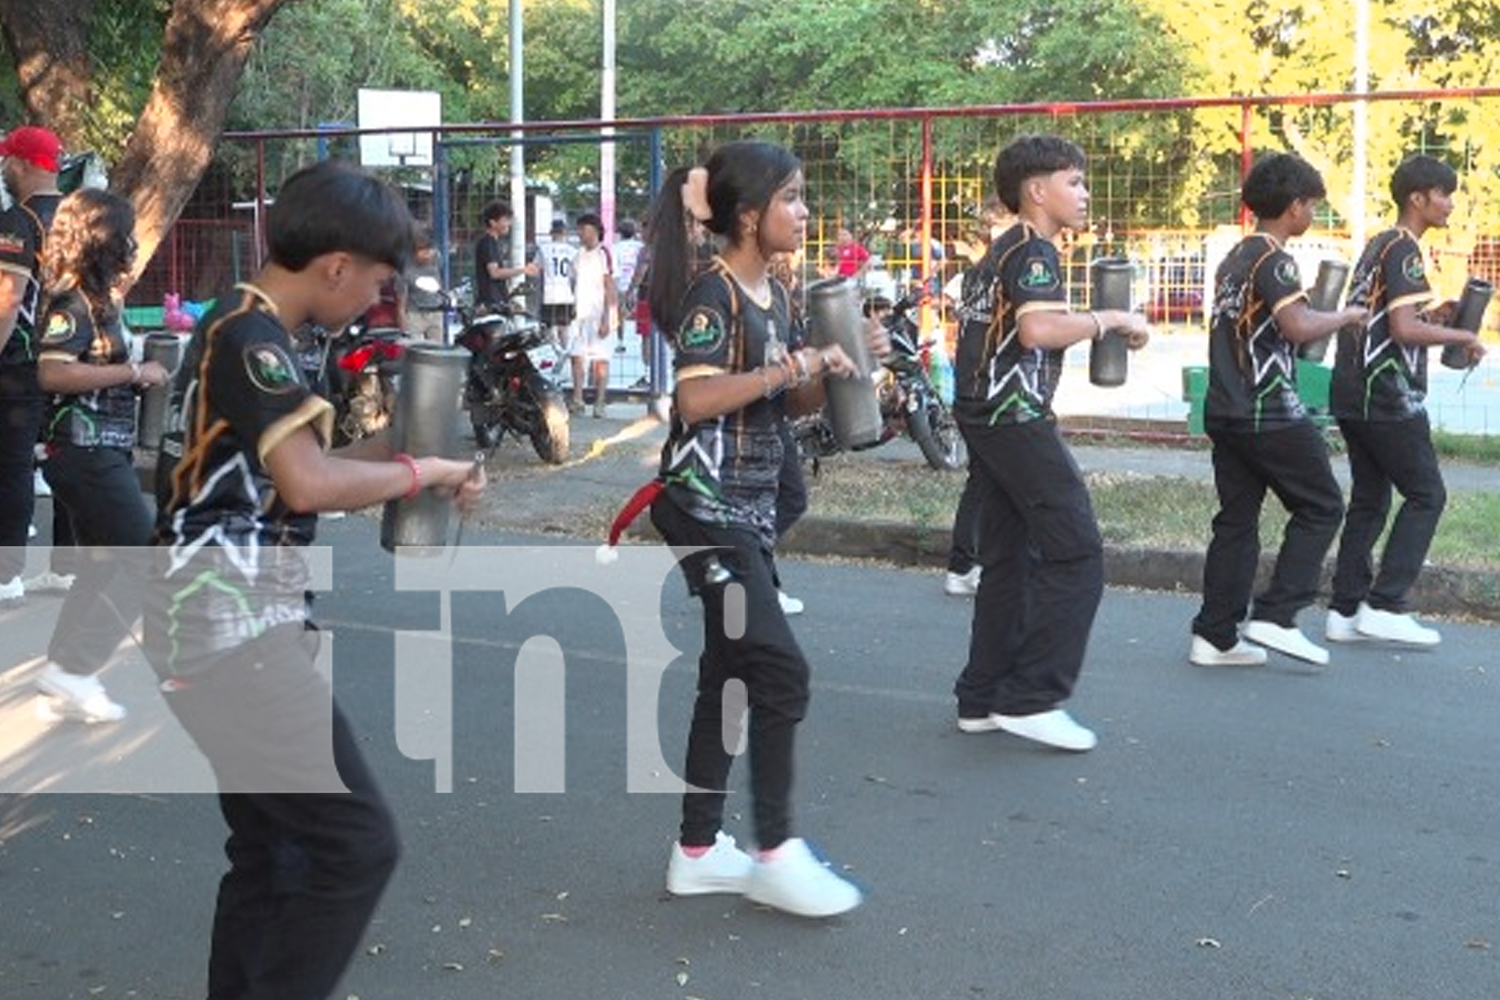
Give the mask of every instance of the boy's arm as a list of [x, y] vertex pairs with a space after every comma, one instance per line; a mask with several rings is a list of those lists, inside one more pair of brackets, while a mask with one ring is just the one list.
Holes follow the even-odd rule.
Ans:
[[1325, 312], [1313, 309], [1304, 298], [1297, 298], [1273, 312], [1281, 337], [1290, 344], [1299, 345], [1318, 340], [1334, 333], [1346, 325], [1366, 322], [1369, 311], [1363, 307], [1349, 306], [1335, 312]]
[[1441, 346], [1451, 344], [1467, 345], [1477, 342], [1478, 336], [1464, 329], [1438, 325], [1423, 318], [1415, 303], [1408, 302], [1391, 308], [1388, 314], [1388, 328], [1392, 339], [1402, 346]]
[[1149, 337], [1149, 328], [1143, 314], [1118, 310], [1097, 310], [1089, 312], [1075, 312], [1064, 309], [1033, 309], [1022, 311], [1017, 317], [1018, 337], [1022, 345], [1029, 349], [1062, 350], [1075, 344], [1101, 336], [1106, 331], [1120, 332], [1126, 336], [1129, 348], [1136, 349], [1145, 345]]
[[305, 424], [285, 435], [262, 458], [284, 503], [298, 512], [359, 509], [389, 500], [406, 498], [423, 489], [434, 488], [445, 494], [452, 494], [461, 506], [474, 504], [482, 493], [485, 483], [482, 468], [476, 477], [473, 463], [428, 456], [418, 458], [394, 457], [389, 460], [361, 460], [325, 452], [314, 430]]

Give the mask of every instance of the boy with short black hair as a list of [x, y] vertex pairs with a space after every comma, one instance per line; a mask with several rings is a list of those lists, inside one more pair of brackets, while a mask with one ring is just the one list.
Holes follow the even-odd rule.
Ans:
[[511, 303], [510, 280], [517, 277], [537, 275], [539, 267], [533, 262], [527, 262], [519, 266], [512, 266], [510, 236], [514, 220], [514, 211], [508, 202], [498, 200], [488, 203], [483, 209], [481, 215], [484, 231], [475, 244], [475, 278], [474, 301], [477, 309], [507, 310]]
[[308, 390], [287, 332], [307, 323], [338, 330], [374, 303], [381, 283], [404, 269], [412, 253], [412, 223], [399, 194], [369, 173], [326, 160], [285, 180], [267, 217], [269, 261], [254, 279], [221, 296], [193, 333], [174, 385], [158, 471], [157, 570], [147, 597], [146, 646], [166, 701], [213, 767], [230, 836], [226, 849], [232, 867], [222, 880], [213, 928], [207, 992], [210, 997], [321, 1000], [331, 993], [358, 943], [397, 859], [396, 828], [347, 722], [314, 665], [317, 642], [307, 606], [310, 575], [302, 549], [313, 542], [319, 511], [356, 509], [434, 489], [452, 496], [462, 511], [477, 504], [484, 488], [484, 473], [466, 461], [396, 454], [383, 433], [330, 454], [332, 406]]
[[[1448, 326], [1454, 303], [1434, 304], [1419, 241], [1428, 229], [1446, 227], [1459, 179], [1452, 168], [1431, 156], [1419, 154], [1402, 161], [1391, 178], [1391, 193], [1399, 214], [1395, 226], [1372, 237], [1356, 266], [1349, 301], [1368, 307], [1368, 321], [1340, 332], [1331, 390], [1331, 406], [1346, 443], [1352, 478], [1348, 509], [1339, 546], [1325, 634], [1330, 641], [1383, 640], [1417, 646], [1436, 646], [1442, 637], [1407, 614], [1409, 593], [1421, 570], [1447, 499], [1425, 406], [1428, 347], [1460, 344], [1474, 364], [1486, 353], [1476, 334]], [[1403, 497], [1375, 570], [1371, 554], [1390, 511], [1392, 487]]]
[[998, 153], [993, 176], [1000, 200], [1020, 219], [994, 241], [982, 260], [964, 278], [957, 354], [955, 415], [968, 445], [978, 501], [984, 509], [978, 548], [984, 569], [976, 592], [968, 662], [955, 684], [959, 729], [967, 734], [1003, 730], [1057, 748], [1084, 752], [1096, 746], [1097, 737], [1058, 706], [1070, 696], [1079, 674], [1103, 587], [1102, 542], [1085, 483], [1062, 438], [1050, 404], [1060, 376], [1065, 348], [1115, 330], [1124, 332], [1132, 349], [1142, 347], [1150, 334], [1142, 315], [1114, 310], [1076, 312], [1070, 309], [1054, 238], [1063, 228], [1086, 229], [1088, 196], [1082, 150], [1063, 138], [1043, 135], [1018, 138]]
[[608, 249], [602, 243], [603, 225], [599, 215], [584, 213], [577, 217], [576, 226], [580, 245], [573, 263], [574, 320], [568, 347], [573, 381], [570, 412], [581, 412], [584, 405], [584, 386], [591, 376], [594, 385], [593, 416], [599, 418], [605, 416], [610, 353], [607, 341], [613, 331], [617, 316], [617, 298], [612, 259]]
[[[1295, 615], [1315, 599], [1324, 557], [1337, 532], [1342, 514], [1342, 492], [1332, 472], [1322, 433], [1312, 421], [1296, 390], [1296, 348], [1364, 318], [1364, 309], [1352, 306], [1335, 313], [1312, 310], [1294, 258], [1285, 249], [1286, 241], [1305, 233], [1326, 190], [1318, 171], [1296, 155], [1275, 153], [1255, 163], [1242, 184], [1242, 201], [1256, 216], [1256, 229], [1232, 249], [1217, 269], [1209, 346], [1209, 386], [1205, 402], [1205, 428], [1211, 440], [1215, 487], [1219, 502], [1204, 566], [1202, 605], [1193, 623], [1189, 661], [1199, 665], [1252, 665], [1266, 662], [1265, 646], [1313, 663], [1327, 663], [1328, 652], [1304, 636], [1296, 626]], [[1249, 607], [1260, 550], [1260, 517], [1267, 490], [1275, 494], [1290, 514], [1270, 582]]]

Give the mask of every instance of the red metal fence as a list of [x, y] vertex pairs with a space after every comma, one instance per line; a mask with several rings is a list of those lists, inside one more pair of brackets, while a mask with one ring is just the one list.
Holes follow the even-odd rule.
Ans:
[[[1002, 219], [988, 180], [996, 150], [1019, 133], [1046, 131], [1067, 136], [1088, 153], [1092, 224], [1086, 232], [1067, 234], [1064, 249], [1074, 296], [1085, 301], [1089, 259], [1123, 255], [1136, 262], [1135, 303], [1159, 323], [1201, 328], [1215, 263], [1243, 231], [1238, 184], [1256, 152], [1295, 147], [1322, 170], [1331, 195], [1317, 227], [1292, 247], [1310, 274], [1321, 256], [1354, 257], [1357, 234], [1375, 232], [1393, 217], [1385, 191], [1390, 168], [1404, 154], [1424, 150], [1457, 167], [1463, 180], [1449, 228], [1428, 234], [1429, 267], [1440, 293], [1455, 294], [1468, 274], [1500, 275], [1500, 88], [1369, 95], [1363, 103], [1348, 94], [916, 109], [632, 120], [613, 123], [617, 168], [616, 218], [643, 217], [663, 168], [699, 161], [711, 147], [733, 138], [763, 138], [786, 144], [802, 158], [812, 212], [804, 263], [807, 274], [822, 269], [838, 228], [849, 228], [877, 258], [866, 284], [888, 294], [915, 280], [940, 285], [976, 254]], [[599, 209], [597, 144], [606, 138], [601, 121], [445, 126], [435, 132], [432, 168], [390, 168], [389, 178], [405, 185], [417, 215], [432, 226], [454, 277], [468, 273], [483, 204], [509, 195], [510, 148], [522, 142], [530, 190], [567, 215]], [[260, 255], [259, 222], [282, 177], [321, 156], [356, 154], [357, 131], [228, 134], [219, 158], [230, 166], [209, 176], [131, 294], [132, 305], [157, 305], [169, 290], [197, 300], [254, 271]], [[1362, 197], [1352, 139], [1367, 119], [1367, 173]]]

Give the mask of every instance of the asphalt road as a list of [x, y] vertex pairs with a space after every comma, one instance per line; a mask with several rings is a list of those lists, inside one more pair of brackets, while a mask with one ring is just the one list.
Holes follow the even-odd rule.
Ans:
[[[673, 766], [681, 756], [700, 622], [677, 577], [628, 576], [606, 601], [589, 570], [554, 586], [566, 553], [511, 549], [483, 555], [539, 592], [454, 596], [451, 793], [436, 793], [445, 768], [400, 753], [395, 688], [395, 631], [439, 628], [438, 597], [393, 589], [393, 560], [379, 550], [368, 518], [326, 524], [337, 586], [319, 605], [334, 634], [334, 682], [397, 809], [406, 855], [340, 995], [375, 1000], [489, 1000], [494, 997], [686, 1000], [928, 998], [1032, 1000], [1492, 998], [1500, 981], [1495, 720], [1500, 701], [1494, 628], [1446, 623], [1440, 652], [1340, 647], [1326, 669], [1273, 657], [1266, 668], [1206, 670], [1185, 663], [1190, 596], [1109, 590], [1072, 709], [1101, 733], [1100, 748], [1081, 757], [1042, 750], [1003, 734], [957, 734], [949, 688], [964, 655], [971, 604], [942, 595], [931, 572], [788, 561], [787, 585], [810, 605], [795, 627], [814, 667], [814, 700], [798, 746], [797, 827], [867, 889], [867, 904], [842, 919], [805, 922], [723, 897], [673, 900], [662, 893], [664, 866], [678, 811], [674, 795], [628, 792], [634, 629], [643, 613], [682, 653], [660, 679], [659, 752]], [[143, 792], [119, 795], [41, 794], [0, 799], [0, 998], [199, 998], [222, 831], [211, 796]], [[25, 683], [48, 634], [56, 599], [35, 598], [0, 618], [6, 641], [0, 676], [0, 778], [45, 783], [47, 758], [112, 768], [141, 756], [165, 719], [145, 665], [128, 652], [105, 678], [133, 715], [116, 731], [38, 724]], [[564, 753], [564, 792], [522, 793]], [[545, 690], [565, 700], [565, 726], [534, 707]], [[473, 544], [556, 544], [473, 529]], [[731, 800], [730, 832], [749, 840], [745, 802]]]

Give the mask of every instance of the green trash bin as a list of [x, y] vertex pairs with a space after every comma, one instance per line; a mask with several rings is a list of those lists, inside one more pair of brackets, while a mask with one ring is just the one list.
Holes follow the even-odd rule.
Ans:
[[1205, 366], [1183, 366], [1182, 371], [1182, 397], [1190, 406], [1187, 423], [1189, 434], [1204, 435], [1204, 409], [1209, 380], [1209, 368]]

